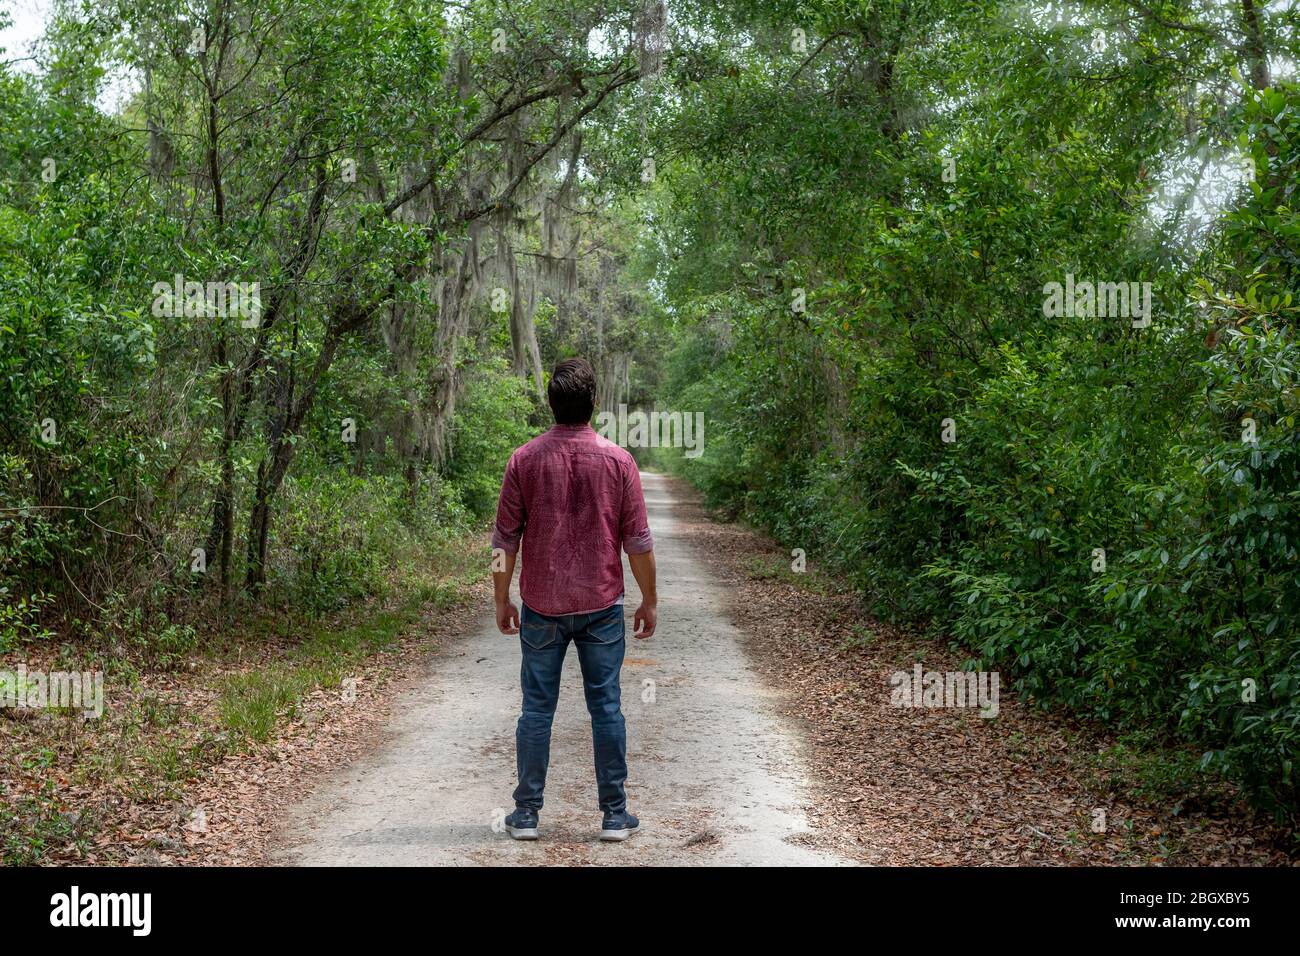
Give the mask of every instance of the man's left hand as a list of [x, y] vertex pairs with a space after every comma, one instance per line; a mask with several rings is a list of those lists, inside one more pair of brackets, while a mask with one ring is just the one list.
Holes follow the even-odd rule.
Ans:
[[518, 634], [519, 630], [519, 611], [514, 603], [509, 601], [502, 603], [498, 603], [496, 607], [496, 623], [501, 633], [508, 635]]

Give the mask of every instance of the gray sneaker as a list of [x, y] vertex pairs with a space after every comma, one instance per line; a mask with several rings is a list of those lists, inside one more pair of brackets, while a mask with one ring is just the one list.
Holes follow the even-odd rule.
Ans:
[[507, 830], [513, 839], [520, 840], [537, 840], [539, 835], [538, 824], [539, 820], [538, 815], [535, 811], [523, 809], [517, 809], [505, 818], [504, 822]]
[[616, 813], [606, 812], [603, 817], [602, 828], [599, 839], [603, 841], [624, 841], [639, 828], [639, 819], [627, 811]]

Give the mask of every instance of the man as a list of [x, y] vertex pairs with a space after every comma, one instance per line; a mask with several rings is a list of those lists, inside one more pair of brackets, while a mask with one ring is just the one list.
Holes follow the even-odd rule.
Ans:
[[[653, 544], [637, 467], [630, 453], [597, 434], [589, 424], [595, 406], [596, 382], [592, 367], [584, 359], [567, 359], [554, 367], [547, 394], [556, 425], [514, 452], [505, 472], [492, 542], [496, 569], [504, 553], [504, 569], [493, 571], [497, 625], [503, 634], [521, 634], [523, 704], [516, 731], [518, 786], [514, 793], [516, 808], [504, 821], [514, 839], [536, 839], [549, 759], [551, 730], [568, 642], [574, 642], [582, 672], [586, 702], [591, 717], [599, 807], [603, 812], [601, 840], [625, 840], [640, 824], [626, 809], [626, 734], [620, 699], [620, 673], [625, 651], [624, 584], [620, 550], [626, 551], [643, 600], [634, 617], [634, 638], [645, 639], [654, 633], [657, 621]], [[523, 564], [520, 580], [523, 618], [510, 600], [510, 586], [522, 536]]]

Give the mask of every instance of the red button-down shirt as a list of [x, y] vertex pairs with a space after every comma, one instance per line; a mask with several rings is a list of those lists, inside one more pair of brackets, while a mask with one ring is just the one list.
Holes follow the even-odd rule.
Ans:
[[524, 603], [538, 613], [554, 616], [599, 611], [619, 602], [624, 590], [620, 547], [629, 554], [646, 553], [653, 547], [638, 469], [631, 454], [585, 425], [557, 425], [515, 451], [507, 465], [491, 545], [513, 555], [523, 540], [520, 592]]

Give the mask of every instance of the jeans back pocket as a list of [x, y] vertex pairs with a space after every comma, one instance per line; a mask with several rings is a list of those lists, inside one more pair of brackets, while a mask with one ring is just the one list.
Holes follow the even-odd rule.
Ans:
[[613, 644], [624, 639], [625, 633], [624, 608], [621, 604], [611, 608], [598, 619], [588, 623], [587, 630], [590, 637], [594, 642], [604, 644]]
[[520, 634], [521, 640], [531, 648], [535, 650], [543, 649], [553, 644], [556, 638], [558, 629], [555, 623], [534, 619], [521, 621]]

